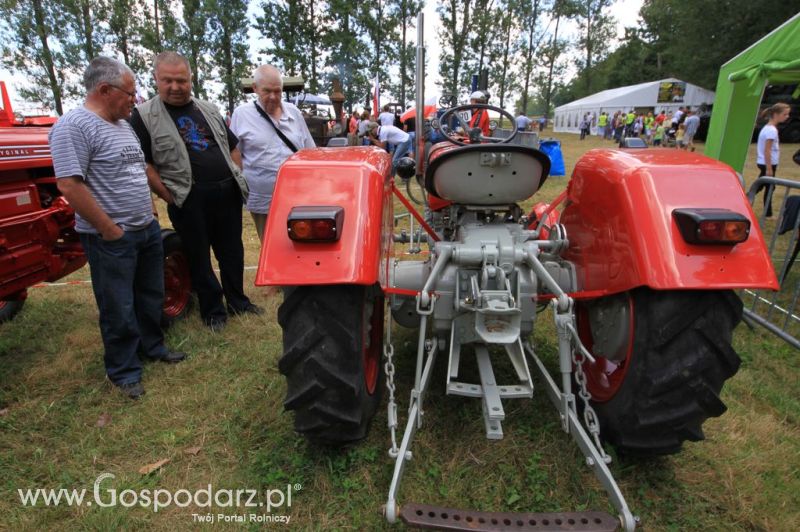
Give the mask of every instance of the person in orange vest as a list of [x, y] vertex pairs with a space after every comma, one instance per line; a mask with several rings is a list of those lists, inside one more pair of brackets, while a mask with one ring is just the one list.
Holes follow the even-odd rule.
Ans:
[[[477, 109], [472, 115], [469, 124], [470, 128], [480, 127], [481, 131], [481, 135], [489, 137], [490, 133], [488, 109]], [[470, 104], [487, 104], [487, 96], [481, 91], [475, 91], [470, 96]]]

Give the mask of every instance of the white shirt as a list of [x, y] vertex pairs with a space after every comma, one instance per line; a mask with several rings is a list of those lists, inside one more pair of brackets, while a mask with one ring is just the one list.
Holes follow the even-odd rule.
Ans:
[[520, 115], [515, 118], [515, 121], [517, 129], [526, 129], [533, 122], [528, 117], [523, 115]]
[[[258, 111], [252, 101], [236, 108], [231, 118], [230, 130], [240, 139], [237, 147], [242, 154], [243, 171], [249, 187], [249, 195], [246, 209], [252, 212], [264, 214], [268, 213], [274, 190], [278, 171], [282, 163], [293, 153]], [[272, 121], [298, 149], [316, 147], [302, 114], [296, 106], [288, 102], [282, 102], [282, 115], [279, 121]]]
[[361, 119], [358, 123], [358, 129], [357, 134], [360, 136], [364, 136], [367, 132], [367, 127], [369, 123], [369, 119]]
[[378, 121], [380, 125], [385, 126], [393, 126], [394, 122], [394, 114], [390, 112], [382, 112], [378, 117]]
[[407, 141], [410, 138], [408, 133], [392, 125], [378, 127], [378, 138], [382, 143], [387, 141], [391, 144], [400, 144]]
[[679, 109], [674, 112], [674, 113], [672, 117], [672, 122], [674, 123], [678, 123], [681, 117], [683, 116], [684, 112]]
[[[766, 124], [761, 130], [758, 137], [757, 146], [757, 164], [766, 165], [778, 165], [779, 159], [779, 137], [777, 128], [774, 125]], [[770, 159], [769, 163], [765, 162], [766, 159], [764, 151], [766, 146], [766, 141], [771, 139], [773, 141], [771, 146]]]
[[684, 123], [685, 127], [685, 136], [693, 137], [696, 133], [699, 127], [700, 119], [698, 115], [693, 114], [685, 119]]

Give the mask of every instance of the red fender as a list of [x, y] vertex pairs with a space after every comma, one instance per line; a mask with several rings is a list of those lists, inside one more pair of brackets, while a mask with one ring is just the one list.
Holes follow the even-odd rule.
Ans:
[[[385, 287], [388, 261], [393, 251], [393, 216], [391, 184], [391, 159], [386, 151], [372, 147], [322, 148], [301, 150], [288, 159], [280, 168], [266, 227], [264, 244], [261, 251], [255, 285], [373, 284], [379, 282]], [[287, 219], [292, 208], [298, 206], [338, 206], [345, 209], [340, 239], [332, 243], [304, 243], [290, 240], [287, 230]]]
[[[567, 191], [567, 201], [560, 219], [566, 227], [570, 245], [564, 257], [576, 264], [580, 290], [594, 292], [597, 296], [625, 291], [642, 285], [656, 289], [691, 289], [778, 288], [778, 283], [758, 224], [736, 174], [729, 166], [699, 154], [670, 149], [657, 148], [630, 150], [597, 149], [589, 151], [578, 161]], [[671, 212], [678, 208], [725, 208], [743, 215], [751, 221], [751, 231], [748, 240], [735, 246], [693, 245], [685, 243]]]

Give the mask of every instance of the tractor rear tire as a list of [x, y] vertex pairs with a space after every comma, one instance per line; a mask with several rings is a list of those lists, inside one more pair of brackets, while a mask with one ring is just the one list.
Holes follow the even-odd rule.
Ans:
[[177, 321], [184, 318], [190, 311], [193, 305], [193, 297], [188, 259], [182, 247], [181, 239], [175, 231], [165, 228], [162, 232], [162, 241], [164, 256], [164, 299], [161, 322], [163, 328], [167, 328]]
[[[633, 319], [627, 358], [619, 366], [625, 369], [621, 380], [615, 383], [607, 400], [592, 402], [600, 422], [602, 438], [623, 454], [646, 456], [672, 454], [680, 451], [683, 441], [699, 441], [705, 438], [701, 425], [707, 418], [721, 416], [727, 408], [719, 397], [724, 382], [736, 373], [740, 364], [740, 358], [731, 346], [732, 331], [742, 318], [742, 302], [733, 291], [657, 291], [641, 288], [628, 293]], [[609, 373], [608, 380], [615, 378]]]
[[283, 303], [278, 310], [278, 320], [283, 332], [283, 354], [278, 364], [280, 373], [287, 378], [287, 392], [284, 404], [285, 410], [293, 410], [295, 414], [294, 425], [296, 431], [315, 443], [333, 446], [342, 446], [365, 438], [380, 401], [383, 384], [383, 372], [381, 367], [384, 308], [384, 298], [380, 286], [330, 285], [326, 286], [303, 286], [286, 289]]
[[17, 299], [0, 300], [0, 323], [10, 321], [20, 312], [23, 307], [25, 302], [25, 298]]

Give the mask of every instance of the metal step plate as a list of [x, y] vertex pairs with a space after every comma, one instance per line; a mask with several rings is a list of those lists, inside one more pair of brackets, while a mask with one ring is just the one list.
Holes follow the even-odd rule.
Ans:
[[578, 512], [537, 513], [483, 512], [440, 507], [422, 504], [410, 503], [402, 506], [399, 517], [406, 525], [423, 529], [471, 531], [602, 531], [611, 532], [617, 530], [620, 525], [619, 519], [605, 512], [592, 511]]

